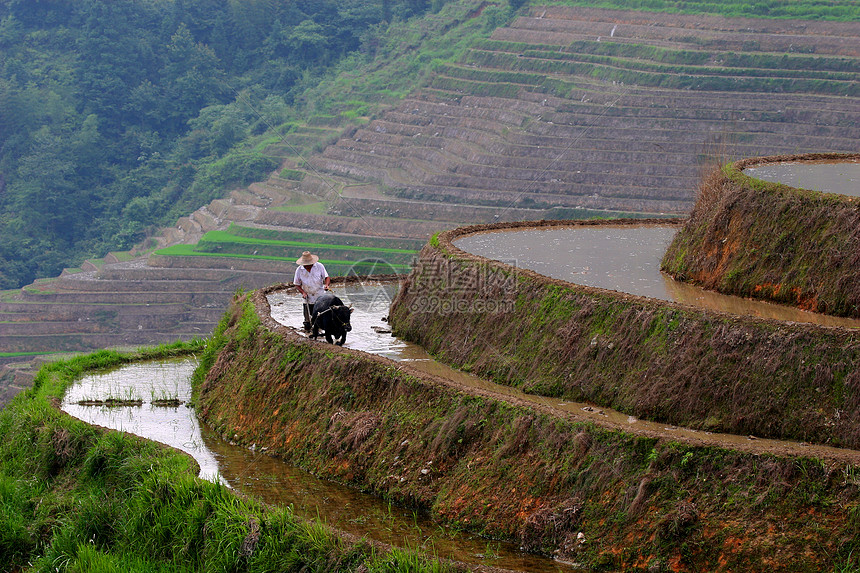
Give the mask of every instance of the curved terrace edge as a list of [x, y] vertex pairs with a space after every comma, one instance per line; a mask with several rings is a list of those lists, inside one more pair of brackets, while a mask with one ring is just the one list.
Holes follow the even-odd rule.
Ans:
[[[860, 446], [860, 434], [855, 428], [860, 417], [860, 333], [852, 330], [740, 316], [571, 283], [464, 252], [452, 243], [455, 239], [469, 234], [506, 229], [580, 225], [680, 224], [665, 220], [612, 221], [549, 221], [470, 226], [440, 233], [422, 250], [417, 263], [392, 304], [390, 322], [396, 335], [417, 343], [447, 363], [528, 392], [593, 403], [641, 418], [705, 430], [850, 447]], [[427, 296], [446, 302], [425, 312], [413, 312]], [[468, 312], [469, 308], [489, 308], [490, 301], [508, 300], [497, 312]], [[467, 312], [445, 312], [441, 309], [463, 309]]]

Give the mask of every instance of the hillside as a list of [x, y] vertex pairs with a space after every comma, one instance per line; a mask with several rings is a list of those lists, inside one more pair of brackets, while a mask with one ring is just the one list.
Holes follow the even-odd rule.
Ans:
[[[856, 151], [860, 108], [856, 80], [859, 64], [857, 23], [754, 19], [561, 7], [527, 7], [506, 25], [507, 12], [470, 0], [447, 3], [439, 12], [392, 27], [391, 41], [380, 45], [369, 62], [357, 61], [304, 95], [310, 102], [302, 119], [273, 124], [246, 145], [282, 166], [266, 180], [245, 187], [237, 184], [225, 197], [213, 200], [134, 250], [113, 253], [0, 296], [0, 350], [4, 361], [27, 361], [20, 354], [89, 350], [110, 346], [146, 344], [208, 335], [232, 292], [289, 280], [302, 245], [324, 251], [326, 261], [342, 273], [403, 272], [412, 255], [435, 231], [481, 222], [687, 213], [692, 208], [697, 177], [704, 163], [753, 156], [805, 152]], [[10, 370], [4, 378], [26, 386], [26, 377]]]
[[[425, 87], [408, 95], [403, 102], [327, 148], [322, 155], [306, 158], [312, 173], [327, 173], [345, 188], [351, 182], [372, 182], [377, 190], [390, 198], [500, 207], [499, 218], [506, 218], [512, 208], [607, 209], [643, 212], [686, 213], [692, 205], [694, 185], [703, 160], [810, 151], [853, 151], [856, 143], [858, 105], [856, 24], [819, 24], [598, 10], [536, 7], [484, 40], [474, 41], [456, 62], [435, 64]], [[373, 198], [361, 187], [361, 193], [344, 190], [345, 201], [358, 210]]]

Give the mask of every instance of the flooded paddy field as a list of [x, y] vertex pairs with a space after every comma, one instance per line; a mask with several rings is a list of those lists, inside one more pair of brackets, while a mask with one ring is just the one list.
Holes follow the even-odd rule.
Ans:
[[780, 183], [793, 187], [829, 193], [833, 193], [857, 197], [860, 196], [860, 160], [839, 162], [825, 161], [794, 161], [766, 164], [748, 167], [743, 170], [746, 175], [769, 182]]
[[739, 315], [746, 315], [793, 322], [806, 322], [826, 326], [860, 328], [860, 320], [843, 318], [809, 312], [792, 307], [722, 294], [677, 281], [660, 272], [660, 260], [678, 229], [672, 225], [609, 225], [601, 225], [516, 229], [478, 233], [457, 239], [454, 244], [463, 251], [536, 272], [545, 276], [578, 284], [679, 303]]
[[[194, 410], [188, 406], [194, 359], [129, 365], [113, 371], [88, 375], [68, 391], [62, 409], [86, 422], [135, 434], [171, 445], [197, 458], [203, 476], [273, 504], [291, 506], [298, 516], [320, 519], [342, 531], [397, 546], [419, 549], [462, 562], [525, 571], [575, 571], [564, 563], [522, 552], [515, 544], [503, 543], [440, 526], [425, 516], [330, 481], [320, 479], [269, 456], [262, 450], [235, 445], [198, 423]], [[659, 271], [660, 259], [678, 227], [671, 225], [597, 225], [593, 226], [517, 230], [475, 234], [458, 239], [455, 244], [463, 250], [568, 282], [740, 314], [830, 326], [860, 327], [860, 321], [824, 316], [787, 307], [726, 296], [674, 282]], [[824, 458], [852, 456], [860, 458], [860, 452], [798, 442], [763, 439], [695, 430], [647, 421], [592, 404], [526, 394], [453, 369], [434, 360], [421, 347], [392, 337], [386, 317], [399, 285], [394, 281], [338, 285], [332, 291], [355, 309], [345, 346], [403, 363], [456, 384], [593, 422], [603, 426], [693, 443], [749, 451]], [[272, 318], [301, 334], [302, 319], [301, 298], [289, 288], [268, 294]]]
[[[199, 422], [189, 405], [191, 373], [196, 365], [194, 358], [134, 364], [84, 377], [67, 392], [61, 409], [88, 423], [139, 435], [172, 446], [193, 456], [201, 467], [200, 477], [221, 482], [241, 492], [278, 505], [291, 505], [296, 514], [309, 519], [319, 518], [335, 528], [386, 543], [436, 552], [441, 557], [523, 571], [576, 571], [560, 562], [521, 552], [514, 544], [502, 543], [463, 532], [446, 529], [410, 509], [391, 505], [376, 497], [312, 475], [257, 450], [231, 444]], [[397, 283], [378, 283], [335, 288], [333, 292], [355, 308], [346, 346], [387, 357], [463, 385], [567, 413], [613, 427], [730, 448], [770, 450], [825, 457], [839, 451], [834, 448], [790, 442], [707, 432], [651, 422], [595, 405], [527, 394], [517, 389], [500, 385], [438, 363], [419, 346], [392, 337], [385, 322], [389, 301], [396, 293]], [[277, 291], [269, 295], [273, 318], [283, 325], [301, 329], [301, 298], [291, 291]]]
[[[520, 551], [515, 544], [500, 542], [440, 526], [425, 516], [339, 484], [315, 477], [255, 449], [235, 445], [198, 423], [194, 410], [187, 406], [194, 360], [178, 360], [129, 365], [115, 370], [86, 376], [67, 393], [62, 409], [87, 422], [132, 433], [176, 447], [193, 455], [201, 466], [201, 476], [227, 484], [238, 491], [277, 505], [290, 505], [298, 516], [320, 519], [339, 530], [398, 546], [435, 552], [438, 556], [469, 563], [523, 571], [577, 571], [564, 563]], [[650, 422], [594, 405], [527, 394], [453, 369], [432, 359], [421, 347], [392, 337], [386, 320], [389, 305], [398, 288], [397, 282], [340, 285], [332, 291], [355, 309], [345, 346], [386, 357], [464, 386], [572, 415], [604, 426], [695, 443], [744, 450], [821, 457], [852, 454], [845, 450], [801, 443], [706, 432]], [[301, 298], [288, 288], [268, 294], [273, 319], [299, 332], [302, 323]], [[112, 399], [118, 404], [124, 401], [135, 405], [106, 405]]]
[[[62, 409], [73, 416], [93, 425], [126, 432], [166, 444], [193, 456], [200, 466], [200, 477], [225, 484], [239, 492], [278, 506], [291, 506], [295, 514], [306, 519], [318, 519], [339, 530], [387, 544], [434, 553], [441, 557], [466, 563], [488, 565], [510, 570], [554, 573], [578, 571], [562, 563], [520, 551], [515, 544], [497, 541], [454, 529], [444, 527], [411, 509], [390, 504], [379, 498], [313, 475], [257, 450], [232, 444], [199, 422], [194, 410], [187, 403], [191, 395], [191, 375], [197, 363], [195, 359], [173, 359], [132, 364], [85, 376], [69, 389], [62, 403]], [[354, 340], [360, 347], [373, 340], [372, 348], [401, 347], [399, 343], [370, 330], [370, 335], [359, 334]], [[379, 318], [378, 314], [361, 321], [369, 323]], [[367, 297], [360, 298], [356, 302], [368, 302]]]
[[[847, 450], [795, 441], [776, 440], [697, 430], [643, 420], [627, 414], [585, 402], [570, 401], [526, 393], [516, 388], [499, 384], [451, 367], [438, 361], [418, 345], [392, 336], [386, 322], [389, 298], [396, 294], [397, 285], [393, 283], [368, 283], [333, 288], [332, 292], [354, 308], [351, 321], [353, 329], [347, 336], [345, 347], [383, 356], [395, 361], [405, 363], [422, 372], [440, 377], [463, 386], [547, 408], [618, 429], [728, 448], [747, 449], [826, 457], [842, 454]], [[272, 318], [281, 324], [295, 329], [300, 333], [302, 323], [301, 298], [292, 290], [281, 290], [268, 294]], [[855, 325], [860, 327], [860, 321], [855, 321]]]

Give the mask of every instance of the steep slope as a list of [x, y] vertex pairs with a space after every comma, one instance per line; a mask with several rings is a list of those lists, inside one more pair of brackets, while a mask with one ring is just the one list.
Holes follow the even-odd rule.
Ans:
[[430, 511], [435, 517], [496, 538], [512, 539], [527, 550], [548, 553], [588, 570], [635, 571], [822, 571], [853, 562], [851, 554], [857, 543], [855, 524], [858, 490], [854, 474], [859, 452], [828, 449], [832, 454], [812, 458], [811, 449], [794, 444], [794, 452], [759, 450], [754, 440], [739, 439], [731, 450], [701, 439], [683, 439], [667, 430], [661, 434], [631, 431], [623, 424], [603, 423], [568, 412], [423, 372], [407, 363], [310, 340], [273, 320], [264, 289], [237, 299], [211, 340], [202, 362], [207, 372], [199, 387], [199, 412], [206, 422], [231, 440], [255, 447], [324, 476]]
[[[858, 136], [857, 29], [853, 23], [817, 23], [720, 18], [589, 9], [535, 7], [485, 40], [475, 41], [457, 62], [435, 64], [426, 87], [411, 93], [401, 104], [329, 146], [321, 156], [309, 158], [308, 166], [346, 181], [373, 181], [383, 193], [396, 198], [500, 207], [499, 220], [515, 219], [514, 208], [582, 208], [684, 213], [692, 206], [695, 183], [702, 160], [809, 151], [853, 151]], [[364, 197], [346, 192], [352, 204], [362, 206]]]

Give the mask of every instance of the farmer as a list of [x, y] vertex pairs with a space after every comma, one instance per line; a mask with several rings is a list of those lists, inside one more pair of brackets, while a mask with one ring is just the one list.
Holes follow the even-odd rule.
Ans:
[[303, 308], [304, 316], [304, 322], [303, 326], [305, 331], [311, 331], [311, 318], [315, 301], [322, 294], [327, 291], [330, 283], [330, 278], [323, 264], [319, 262], [319, 257], [306, 250], [296, 262], [298, 266], [295, 272], [293, 283], [304, 300]]

